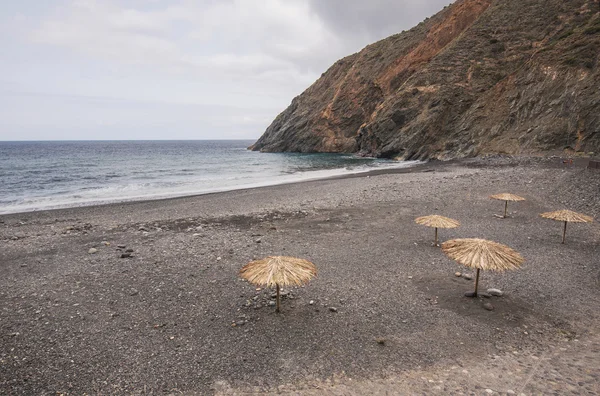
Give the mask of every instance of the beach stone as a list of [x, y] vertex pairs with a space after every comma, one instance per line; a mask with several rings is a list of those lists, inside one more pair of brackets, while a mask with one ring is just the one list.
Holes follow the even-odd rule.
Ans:
[[120, 258], [129, 258], [131, 257], [131, 253], [125, 252], [127, 253], [122, 253], [120, 256]]
[[464, 295], [466, 297], [475, 297], [475, 293], [473, 292], [465, 292]]
[[333, 307], [329, 307], [329, 310], [332, 312], [338, 312], [337, 308]]
[[493, 296], [489, 293], [485, 292], [478, 292], [478, 296], [486, 298], [490, 298]]
[[490, 303], [486, 303], [484, 304], [483, 305], [484, 309], [489, 310], [487, 311], [492, 311], [494, 310], [494, 306]]
[[275, 306], [276, 304], [276, 302], [274, 301], [269, 301], [268, 304], [270, 306]]
[[473, 278], [474, 277], [470, 274], [463, 273], [462, 276], [464, 279], [468, 280], [472, 280]]
[[310, 300], [309, 303], [309, 305], [313, 305], [314, 304], [314, 300]]
[[263, 241], [259, 238], [258, 237], [255, 241], [256, 244], [257, 242], [257, 244], [262, 242]]
[[489, 288], [491, 289], [487, 289], [487, 291], [490, 295], [499, 297], [503, 296], [503, 292], [499, 289], [493, 288]]
[[454, 276], [455, 275], [457, 277], [461, 277], [462, 273], [460, 272], [455, 272]]
[[130, 253], [134, 252], [134, 250], [130, 248], [131, 249], [126, 249], [125, 251]]
[[117, 248], [124, 249], [126, 248], [126, 245], [119, 244], [121, 245], [117, 245]]
[[90, 248], [88, 251], [89, 254], [93, 254], [97, 253], [97, 249], [95, 248]]

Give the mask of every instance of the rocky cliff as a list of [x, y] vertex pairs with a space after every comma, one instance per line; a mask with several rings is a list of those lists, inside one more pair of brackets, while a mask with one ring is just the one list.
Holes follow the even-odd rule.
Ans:
[[600, 81], [598, 67], [600, 47], [600, 5], [598, 0], [459, 0], [409, 31], [392, 36], [368, 46], [358, 53], [339, 60], [277, 117], [251, 149], [267, 151], [328, 152], [354, 152], [369, 156], [415, 159], [464, 157], [490, 153], [521, 154], [568, 148], [577, 151], [600, 152]]

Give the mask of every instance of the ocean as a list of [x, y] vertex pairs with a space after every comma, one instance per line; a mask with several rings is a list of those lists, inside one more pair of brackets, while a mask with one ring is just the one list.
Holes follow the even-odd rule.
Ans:
[[12, 213], [136, 200], [144, 200], [191, 195], [271, 185], [363, 172], [376, 169], [402, 168], [414, 165], [416, 161], [405, 162], [357, 157], [353, 155], [337, 154], [265, 153], [248, 151], [247, 147], [254, 142], [249, 140], [225, 140], [197, 141], [51, 141], [29, 142], [0, 142], [0, 213]]

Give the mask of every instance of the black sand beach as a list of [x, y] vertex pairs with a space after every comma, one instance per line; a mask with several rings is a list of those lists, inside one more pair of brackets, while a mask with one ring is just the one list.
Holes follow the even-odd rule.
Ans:
[[[596, 394], [600, 393], [600, 224], [569, 225], [566, 245], [561, 245], [562, 224], [540, 218], [538, 213], [566, 208], [600, 217], [600, 171], [565, 165], [559, 158], [495, 158], [433, 163], [402, 172], [385, 172], [191, 197], [7, 215], [0, 217], [0, 394], [242, 394], [255, 393], [332, 394]], [[520, 252], [526, 260], [521, 270], [502, 274], [483, 272], [482, 288], [497, 287], [505, 293], [502, 297], [467, 299], [461, 295], [474, 284], [454, 272], [472, 274], [432, 246], [433, 230], [414, 224], [414, 217], [436, 213], [460, 220], [460, 228], [439, 231], [442, 240], [458, 237], [481, 237], [503, 243]], [[238, 278], [237, 272], [247, 261], [269, 255], [292, 255], [312, 260], [320, 270], [317, 278], [306, 287], [286, 290], [281, 314], [275, 314], [270, 290], [259, 290]], [[504, 191], [524, 196], [527, 201], [509, 205], [510, 218], [498, 219], [504, 205], [487, 197]], [[489, 301], [493, 311], [482, 308]]]

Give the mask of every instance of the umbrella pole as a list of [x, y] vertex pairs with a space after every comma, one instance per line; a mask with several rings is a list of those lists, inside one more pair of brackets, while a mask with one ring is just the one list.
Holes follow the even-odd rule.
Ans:
[[564, 224], [563, 234], [562, 243], [563, 244], [565, 243], [565, 239], [567, 226], [567, 221], [565, 221]]
[[476, 274], [475, 286], [474, 297], [477, 297], [478, 286], [480, 271], [480, 270], [478, 267]]
[[508, 201], [505, 201], [505, 209], [503, 218], [506, 218], [507, 216], [507, 209]]
[[435, 246], [438, 246], [438, 229], [439, 228], [435, 227]]
[[280, 288], [279, 284], [276, 284], [276, 312], [279, 313], [280, 311]]

